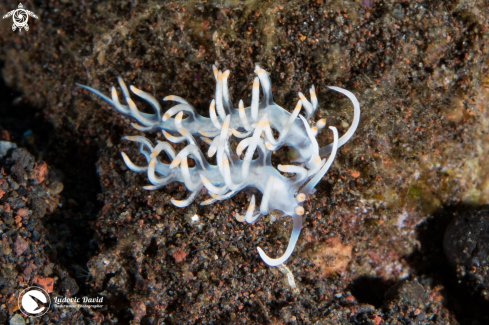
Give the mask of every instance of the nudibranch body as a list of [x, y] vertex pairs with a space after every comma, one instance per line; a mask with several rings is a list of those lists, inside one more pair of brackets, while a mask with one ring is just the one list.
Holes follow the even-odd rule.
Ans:
[[[236, 213], [236, 219], [241, 222], [253, 223], [273, 210], [279, 211], [283, 217], [290, 215], [293, 219], [293, 229], [286, 252], [278, 259], [269, 258], [259, 246], [257, 250], [264, 262], [271, 266], [277, 266], [285, 262], [293, 252], [302, 227], [303, 203], [310, 194], [314, 193], [314, 188], [326, 173], [333, 162], [338, 148], [350, 139], [358, 126], [360, 117], [360, 105], [353, 93], [338, 87], [327, 87], [347, 96], [353, 102], [354, 118], [349, 129], [339, 140], [336, 128], [330, 127], [334, 140], [330, 145], [320, 148], [316, 139], [317, 134], [327, 123], [322, 118], [311, 127], [308, 121], [314, 117], [318, 104], [314, 86], [310, 90], [310, 101], [299, 91], [299, 100], [292, 114], [274, 103], [268, 73], [257, 65], [255, 69], [257, 76], [253, 82], [251, 106], [246, 109], [241, 100], [236, 108], [232, 105], [227, 82], [230, 70], [223, 72], [212, 66], [217, 84], [214, 98], [210, 105], [209, 118], [199, 115], [193, 106], [181, 97], [169, 95], [162, 100], [179, 103], [163, 113], [160, 104], [153, 96], [132, 86], [129, 88], [133, 93], [147, 102], [154, 108], [155, 114], [141, 113], [135, 105], [123, 80], [118, 80], [127, 105], [120, 104], [116, 89], [112, 87], [111, 98], [88, 86], [78, 85], [96, 94], [113, 106], [121, 113], [130, 116], [139, 123], [131, 123], [135, 129], [142, 131], [162, 131], [167, 141], [157, 141], [156, 145], [143, 136], [126, 136], [124, 139], [140, 143], [140, 153], [146, 158], [147, 166], [136, 166], [123, 151], [122, 156], [128, 168], [135, 172], [146, 173], [151, 184], [143, 188], [153, 191], [173, 182], [183, 182], [191, 194], [184, 200], [171, 200], [176, 207], [186, 207], [194, 201], [200, 191], [205, 187], [211, 197], [199, 204], [204, 205], [230, 198], [243, 189], [249, 187], [258, 189], [263, 195], [259, 207], [253, 194], [244, 216]], [[271, 159], [273, 152], [286, 145], [294, 148], [298, 154], [291, 164], [277, 166], [278, 170], [272, 166]], [[207, 153], [208, 157], [216, 156], [217, 165], [209, 164], [199, 146], [197, 137], [209, 146]], [[187, 142], [187, 146], [177, 154], [169, 143]], [[234, 154], [229, 142], [232, 137], [241, 139]], [[161, 163], [159, 156], [163, 150], [171, 160], [170, 164]], [[188, 167], [188, 157], [195, 161], [195, 167]], [[279, 172], [295, 174], [287, 178]], [[263, 94], [261, 102], [259, 92], [260, 84]], [[278, 131], [279, 135], [276, 139], [272, 130]], [[255, 151], [259, 157], [253, 159]], [[300, 114], [303, 108], [306, 116]]]

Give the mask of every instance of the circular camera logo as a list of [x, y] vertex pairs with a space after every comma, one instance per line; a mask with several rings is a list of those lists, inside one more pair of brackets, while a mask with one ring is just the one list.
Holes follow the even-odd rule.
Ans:
[[20, 293], [18, 303], [19, 301], [19, 307], [23, 314], [29, 317], [38, 317], [44, 315], [49, 309], [51, 304], [51, 300], [49, 295], [43, 288], [37, 287], [29, 287]]

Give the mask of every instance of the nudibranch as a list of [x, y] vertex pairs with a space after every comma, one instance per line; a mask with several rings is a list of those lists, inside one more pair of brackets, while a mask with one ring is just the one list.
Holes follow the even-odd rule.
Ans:
[[[181, 97], [172, 95], [165, 97], [162, 101], [172, 101], [178, 103], [163, 114], [160, 104], [153, 96], [133, 86], [129, 87], [133, 93], [151, 105], [156, 113], [150, 114], [138, 110], [123, 79], [117, 78], [127, 105], [120, 103], [116, 89], [112, 86], [110, 98], [94, 88], [77, 84], [102, 98], [121, 113], [131, 117], [137, 122], [130, 124], [139, 131], [161, 131], [167, 141], [156, 140], [156, 145], [144, 136], [127, 136], [123, 139], [138, 143], [142, 154], [147, 162], [147, 166], [138, 166], [122, 151], [122, 158], [129, 169], [138, 173], [146, 173], [151, 185], [145, 186], [145, 190], [156, 190], [172, 182], [183, 182], [190, 193], [185, 200], [170, 200], [176, 207], [185, 207], [191, 204], [204, 187], [211, 196], [199, 204], [206, 205], [230, 198], [245, 188], [255, 188], [262, 193], [261, 203], [257, 206], [255, 196], [251, 195], [250, 204], [243, 215], [236, 213], [236, 221], [253, 223], [263, 216], [274, 210], [283, 217], [291, 216], [293, 220], [293, 230], [285, 253], [279, 258], [274, 259], [267, 256], [261, 248], [256, 249], [265, 263], [271, 266], [281, 265], [290, 257], [298, 240], [302, 225], [303, 202], [315, 192], [314, 188], [330, 168], [338, 149], [350, 139], [357, 128], [360, 118], [360, 106], [358, 100], [351, 92], [339, 87], [327, 87], [347, 96], [353, 104], [354, 116], [348, 131], [339, 139], [336, 127], [329, 127], [333, 134], [334, 142], [320, 149], [316, 136], [327, 123], [323, 118], [309, 125], [319, 106], [314, 86], [310, 90], [310, 102], [301, 92], [295, 109], [290, 113], [274, 102], [268, 73], [256, 64], [250, 107], [245, 108], [242, 100], [234, 108], [228, 89], [229, 70], [223, 72], [212, 66], [216, 82], [215, 99], [210, 102], [209, 118], [201, 116], [191, 104]], [[272, 153], [285, 145], [295, 149], [296, 155], [291, 163], [278, 165], [278, 170], [271, 165]], [[207, 157], [216, 156], [217, 165], [209, 164], [200, 147], [208, 144]], [[184, 149], [176, 153], [171, 143], [187, 143]], [[158, 157], [162, 151], [170, 158], [171, 164], [163, 163]], [[231, 148], [230, 141], [240, 140], [234, 153]], [[189, 167], [188, 158], [195, 160], [195, 166]], [[280, 173], [292, 173], [293, 177], [287, 177]], [[260, 101], [260, 84], [263, 93]], [[277, 139], [272, 130], [278, 133]], [[300, 113], [303, 108], [305, 117]], [[258, 157], [253, 159], [256, 151]]]

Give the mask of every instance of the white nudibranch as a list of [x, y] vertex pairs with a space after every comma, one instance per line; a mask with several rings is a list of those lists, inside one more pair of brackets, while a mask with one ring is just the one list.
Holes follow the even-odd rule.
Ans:
[[[233, 107], [227, 84], [229, 70], [222, 72], [213, 66], [216, 83], [215, 99], [210, 103], [209, 118], [201, 116], [190, 103], [178, 96], [166, 96], [163, 101], [173, 101], [178, 103], [163, 114], [160, 104], [153, 96], [132, 86], [129, 88], [134, 94], [147, 102], [153, 107], [155, 114], [143, 113], [137, 109], [123, 80], [118, 78], [127, 106], [120, 103], [116, 89], [112, 87], [111, 98], [88, 86], [76, 84], [94, 93], [113, 106], [121, 113], [134, 119], [133, 127], [141, 131], [162, 131], [167, 141], [175, 143], [187, 142], [187, 146], [177, 154], [168, 142], [158, 140], [156, 145], [143, 136], [126, 136], [125, 139], [140, 144], [140, 154], [145, 155], [147, 166], [137, 166], [122, 152], [123, 159], [129, 169], [139, 173], [147, 173], [151, 185], [145, 186], [145, 190], [156, 190], [172, 182], [183, 182], [191, 194], [186, 199], [170, 201], [178, 207], [185, 207], [191, 204], [204, 186], [211, 197], [199, 204], [206, 205], [222, 200], [227, 200], [246, 187], [255, 188], [263, 194], [261, 204], [257, 204], [254, 194], [244, 215], [236, 214], [237, 221], [252, 223], [273, 210], [281, 211], [282, 216], [291, 216], [293, 220], [293, 229], [286, 252], [278, 259], [269, 258], [261, 248], [256, 249], [265, 263], [271, 266], [281, 265], [290, 257], [298, 240], [302, 225], [303, 204], [309, 195], [315, 192], [314, 188], [327, 172], [334, 160], [337, 150], [351, 138], [358, 126], [360, 117], [360, 105], [353, 93], [338, 87], [327, 87], [345, 95], [353, 103], [354, 117], [349, 130], [339, 139], [336, 127], [329, 127], [333, 134], [334, 142], [320, 149], [316, 137], [326, 124], [325, 119], [320, 119], [311, 127], [307, 119], [313, 118], [318, 106], [314, 85], [310, 90], [311, 102], [301, 92], [297, 93], [300, 98], [292, 114], [273, 102], [271, 82], [267, 72], [257, 65], [255, 69], [257, 76], [253, 82], [251, 106], [246, 109], [241, 100], [237, 108]], [[294, 177], [285, 177], [271, 165], [272, 152], [286, 146], [294, 148], [297, 154], [291, 164], [282, 164], [277, 167], [282, 173], [293, 173]], [[208, 157], [216, 156], [217, 165], [211, 165], [199, 147], [199, 143], [208, 145]], [[162, 163], [158, 157], [162, 150], [171, 160], [170, 164]], [[230, 144], [231, 136], [238, 140], [237, 153], [232, 152]], [[189, 168], [188, 157], [195, 161], [195, 166]], [[272, 129], [279, 133], [278, 138], [274, 137]], [[263, 95], [260, 102], [260, 84]], [[304, 108], [305, 118], [299, 111]], [[199, 137], [202, 141], [197, 142], [195, 137]], [[253, 159], [256, 150], [258, 157]]]

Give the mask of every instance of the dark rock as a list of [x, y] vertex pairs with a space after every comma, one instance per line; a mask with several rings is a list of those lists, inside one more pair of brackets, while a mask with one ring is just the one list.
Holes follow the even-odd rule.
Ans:
[[8, 177], [7, 180], [10, 186], [13, 190], [17, 190], [20, 187], [18, 183], [14, 181], [11, 177]]
[[20, 186], [18, 190], [17, 191], [18, 195], [20, 196], [24, 196], [26, 195], [28, 191], [27, 190], [24, 186]]
[[9, 186], [10, 185], [6, 182], [2, 182], [0, 185], [0, 189], [6, 192], [8, 190]]
[[146, 316], [142, 318], [141, 323], [143, 325], [151, 325], [156, 324], [156, 321], [154, 316]]
[[46, 213], [47, 207], [48, 209], [48, 204], [34, 193], [31, 192], [27, 195], [30, 200], [30, 207], [33, 213], [32, 215], [33, 217], [42, 218]]
[[74, 295], [79, 291], [79, 287], [74, 279], [68, 276], [62, 280], [62, 281], [59, 286], [59, 291], [68, 297], [70, 297]]
[[419, 303], [426, 299], [426, 292], [423, 286], [416, 282], [407, 281], [403, 281], [395, 285], [388, 290], [385, 295], [386, 302], [391, 302], [396, 301], [400, 303], [415, 304]]
[[15, 222], [13, 218], [13, 214], [10, 210], [9, 212], [4, 212], [3, 215], [3, 220], [7, 225], [12, 226], [14, 223]]
[[[420, 281], [431, 296], [423, 302], [425, 308], [406, 308], [402, 299], [393, 298], [391, 312], [367, 306], [356, 320], [357, 302], [342, 291], [356, 277], [368, 274], [387, 279], [395, 279], [397, 270], [410, 270], [403, 258], [416, 247], [413, 228], [441, 205], [448, 205], [476, 189], [487, 202], [488, 165], [478, 150], [487, 151], [487, 90], [488, 10], [483, 1], [392, 1], [168, 1], [164, 2], [82, 1], [60, 1], [44, 6], [37, 1], [25, 5], [41, 19], [29, 21], [30, 31], [1, 33], [2, 80], [20, 92], [17, 98], [36, 107], [28, 110], [8, 105], [14, 100], [5, 92], [1, 126], [9, 131], [1, 139], [23, 142], [54, 166], [62, 167], [67, 176], [61, 194], [68, 203], [42, 221], [45, 188], [27, 187], [36, 200], [27, 202], [43, 236], [35, 245], [44, 267], [51, 266], [62, 283], [61, 270], [74, 264], [88, 265], [90, 276], [78, 280], [85, 294], [104, 294], [110, 302], [101, 310], [54, 309], [39, 319], [39, 323], [137, 323], [130, 311], [133, 301], [145, 301], [149, 311], [140, 321], [153, 316], [156, 323], [254, 324], [283, 322], [281, 316], [296, 324], [414, 324], [455, 324], [455, 315], [449, 313], [438, 290]], [[231, 97], [248, 100], [255, 61], [270, 72], [275, 100], [289, 111], [298, 91], [316, 84], [321, 115], [331, 126], [351, 123], [350, 102], [325, 90], [327, 85], [337, 85], [356, 93], [363, 108], [360, 128], [350, 143], [339, 151], [339, 159], [305, 205], [308, 210], [300, 242], [322, 243], [329, 238], [342, 238], [356, 249], [350, 267], [343, 274], [322, 280], [298, 246], [288, 265], [302, 293], [295, 297], [281, 271], [265, 266], [257, 255], [256, 246], [268, 244], [274, 255], [289, 235], [290, 224], [258, 222], [252, 226], [235, 222], [230, 214], [247, 207], [249, 199], [241, 196], [205, 207], [173, 208], [168, 199], [186, 197], [184, 186], [176, 183], [151, 193], [143, 190], [147, 177], [127, 171], [120, 150], [144, 163], [136, 145], [122, 140], [123, 135], [135, 133], [128, 120], [94, 96], [74, 86], [75, 82], [90, 85], [109, 95], [110, 86], [117, 86], [116, 75], [160, 98], [172, 94], [189, 99], [198, 111], [206, 114], [215, 89], [210, 64], [217, 61], [220, 68], [231, 69]], [[15, 162], [5, 165], [5, 174], [18, 167], [13, 179], [31, 177], [32, 159], [16, 150]], [[188, 226], [188, 213], [195, 208], [202, 217], [202, 230]], [[2, 257], [1, 271], [12, 263], [15, 272], [18, 258], [12, 253]], [[144, 254], [152, 237], [161, 238], [157, 254]], [[189, 255], [179, 263], [175, 263], [173, 247], [180, 248]], [[6, 287], [16, 289], [24, 287], [14, 274]], [[6, 13], [18, 5], [2, 1], [0, 11]], [[383, 303], [384, 289], [369, 291]], [[67, 247], [56, 256], [56, 246], [61, 240]], [[96, 251], [86, 249], [91, 241], [100, 248]], [[69, 233], [60, 226], [63, 222], [72, 225]], [[52, 177], [39, 184], [51, 187]], [[321, 142], [328, 144], [326, 129]], [[200, 275], [189, 281], [188, 273]], [[260, 321], [269, 312], [270, 320]], [[46, 243], [49, 232], [53, 241]], [[396, 228], [390, 221], [400, 221]], [[90, 227], [83, 225], [90, 218]], [[7, 323], [11, 315], [0, 322]]]
[[10, 237], [16, 236], [14, 235], [17, 233], [16, 230], [12, 229], [9, 230], [5, 232], [5, 236]]
[[443, 245], [445, 254], [457, 272], [457, 276], [461, 279], [465, 278], [468, 285], [474, 289], [478, 290], [482, 289], [482, 293], [486, 292], [489, 288], [489, 276], [488, 272], [489, 264], [489, 206], [485, 205], [468, 211], [464, 214], [456, 218], [450, 223], [445, 232]]
[[22, 148], [18, 149], [13, 150], [12, 154], [12, 158], [20, 167], [29, 171], [32, 171], [34, 166], [35, 160], [33, 156], [26, 150]]
[[0, 311], [0, 323], [2, 324], [6, 324], [8, 319], [7, 310], [2, 310], [4, 311]]
[[11, 207], [16, 210], [21, 208], [25, 207], [25, 203], [22, 199], [16, 198], [11, 201]]
[[34, 221], [32, 220], [34, 219], [29, 219], [26, 226], [26, 230], [32, 232], [35, 228], [36, 225]]
[[0, 276], [0, 287], [4, 287], [2, 286], [6, 285], [7, 281], [4, 277]]
[[11, 171], [14, 176], [15, 179], [18, 184], [25, 185], [27, 184], [27, 174], [20, 164], [15, 164], [15, 165], [11, 167]]
[[35, 242], [39, 240], [41, 236], [37, 230], [33, 230], [32, 233], [31, 241], [32, 240], [34, 242]]

